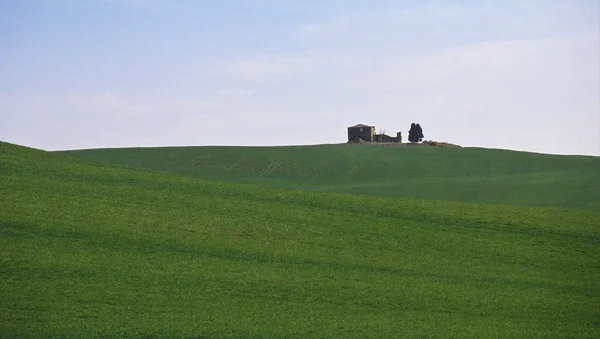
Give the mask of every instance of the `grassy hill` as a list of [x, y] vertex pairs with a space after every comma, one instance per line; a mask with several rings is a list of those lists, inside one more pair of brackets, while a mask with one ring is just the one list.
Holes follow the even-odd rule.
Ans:
[[[323, 337], [473, 337], [600, 337], [600, 215], [593, 211], [489, 205], [303, 191], [229, 183], [116, 166], [0, 143], [0, 337], [98, 337]], [[356, 148], [349, 151], [364, 160], [366, 149]]]
[[477, 148], [444, 148], [409, 146], [403, 147], [388, 147], [373, 145], [321, 145], [317, 146], [273, 147], [186, 147], [103, 149], [72, 151], [64, 153], [99, 161], [173, 173], [194, 177], [210, 178], [233, 182], [257, 184], [308, 190], [441, 200], [449, 200], [479, 203], [592, 209], [600, 212], [600, 157], [551, 155]]

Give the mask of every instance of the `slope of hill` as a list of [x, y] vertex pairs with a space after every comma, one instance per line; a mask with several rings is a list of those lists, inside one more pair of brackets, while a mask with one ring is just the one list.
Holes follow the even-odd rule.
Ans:
[[0, 337], [137, 337], [391, 337], [600, 337], [599, 215], [593, 211], [497, 206], [299, 191], [220, 182], [121, 167], [0, 143]]
[[98, 161], [174, 173], [192, 177], [202, 177], [234, 182], [256, 184], [321, 191], [484, 203], [533, 206], [551, 206], [567, 208], [580, 208], [600, 211], [600, 158], [585, 156], [562, 156], [477, 148], [389, 147], [370, 145], [320, 145], [316, 146], [273, 147], [185, 147], [106, 149], [70, 151], [64, 153]]

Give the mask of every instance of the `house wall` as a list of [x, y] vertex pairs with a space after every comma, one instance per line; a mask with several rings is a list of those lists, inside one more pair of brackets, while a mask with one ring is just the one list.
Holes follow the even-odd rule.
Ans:
[[365, 141], [370, 142], [374, 142], [373, 138], [375, 133], [375, 129], [371, 126], [372, 127], [352, 127], [348, 128], [348, 141], [353, 141], [357, 138], [360, 138]]
[[395, 142], [401, 142], [401, 136], [399, 137], [394, 137], [384, 134], [376, 134], [374, 137], [374, 142], [388, 143]]

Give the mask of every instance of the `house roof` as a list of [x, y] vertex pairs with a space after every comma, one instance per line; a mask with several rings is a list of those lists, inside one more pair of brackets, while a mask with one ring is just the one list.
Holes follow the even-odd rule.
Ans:
[[361, 128], [368, 127], [372, 127], [374, 126], [369, 126], [362, 124], [358, 124], [353, 126], [347, 127], [350, 128]]

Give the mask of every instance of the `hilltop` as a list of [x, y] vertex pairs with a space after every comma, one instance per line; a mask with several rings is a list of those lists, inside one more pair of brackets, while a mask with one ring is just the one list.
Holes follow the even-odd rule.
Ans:
[[376, 145], [331, 145], [275, 147], [181, 147], [98, 149], [62, 152], [65, 154], [103, 162], [171, 173], [192, 177], [207, 178], [240, 183], [245, 183], [319, 191], [439, 200], [448, 200], [479, 203], [531, 206], [551, 206], [565, 208], [579, 208], [600, 211], [600, 157], [552, 155], [479, 148], [425, 147], [383, 147]]
[[0, 186], [4, 193], [0, 197], [0, 292], [0, 337], [159, 337], [418, 337], [600, 337], [600, 279], [597, 269], [600, 235], [600, 218], [593, 211], [502, 206], [304, 191], [223, 182], [118, 166], [0, 143]]

